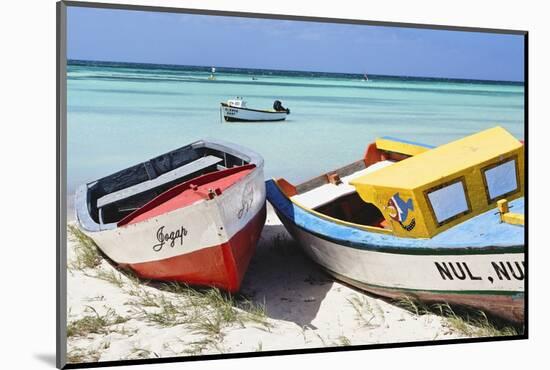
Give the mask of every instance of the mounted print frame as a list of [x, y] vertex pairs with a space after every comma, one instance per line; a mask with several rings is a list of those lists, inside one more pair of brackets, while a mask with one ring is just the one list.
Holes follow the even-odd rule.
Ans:
[[62, 1], [57, 4], [57, 367], [73, 368], [308, 353], [524, 339], [528, 338], [528, 254], [527, 250], [528, 128], [527, 31], [281, 15], [84, 2]]

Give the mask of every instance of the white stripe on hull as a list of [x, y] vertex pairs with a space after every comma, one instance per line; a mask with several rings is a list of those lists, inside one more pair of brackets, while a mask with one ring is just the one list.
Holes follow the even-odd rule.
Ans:
[[[117, 263], [138, 263], [149, 262], [174, 257], [224, 243], [244, 227], [262, 208], [265, 202], [265, 187], [262, 168], [256, 168], [252, 172], [212, 200], [204, 200], [183, 208], [178, 209], [138, 223], [126, 225], [115, 229], [96, 232], [86, 232], [98, 245], [103, 252]], [[166, 235], [179, 230], [183, 235], [174, 239], [174, 243], [170, 240], [165, 240], [163, 245], [160, 234]], [[237, 217], [242, 208], [241, 217]]]
[[234, 107], [227, 107], [223, 106], [221, 107], [224, 117], [249, 121], [269, 121], [282, 120], [286, 119], [287, 113], [285, 112], [265, 112], [249, 110], [241, 109]]
[[[286, 223], [293, 236], [297, 239], [304, 250], [315, 262], [327, 269], [350, 279], [370, 285], [387, 288], [432, 291], [503, 291], [524, 292], [524, 253], [498, 254], [428, 255], [397, 254], [363, 250], [344, 246], [320, 238], [306, 232], [292, 224]], [[438, 264], [443, 271], [438, 270]]]

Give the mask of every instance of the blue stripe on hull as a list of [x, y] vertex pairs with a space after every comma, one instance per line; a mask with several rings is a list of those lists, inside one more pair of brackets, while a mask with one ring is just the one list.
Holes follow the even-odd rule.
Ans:
[[[295, 205], [281, 191], [273, 180], [268, 180], [266, 184], [267, 198], [284, 222], [288, 222], [316, 236], [348, 247], [392, 253], [429, 254], [497, 253], [524, 253], [524, 228], [522, 227], [499, 222], [499, 218], [494, 209], [472, 218], [429, 239], [405, 238], [371, 232], [356, 228], [335, 223], [312, 214]], [[524, 199], [523, 197], [510, 202], [513, 212], [524, 213]]]

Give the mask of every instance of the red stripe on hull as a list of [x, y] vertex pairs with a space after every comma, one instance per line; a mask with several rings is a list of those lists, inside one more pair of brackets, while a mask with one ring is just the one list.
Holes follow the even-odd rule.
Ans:
[[249, 221], [247, 225], [233, 236], [228, 242], [171, 258], [156, 261], [124, 265], [132, 270], [140, 277], [145, 279], [182, 282], [193, 286], [210, 286], [219, 288], [233, 293], [238, 291], [259, 238], [265, 222], [266, 211], [265, 204], [260, 211]]
[[254, 218], [252, 218], [245, 228], [234, 235], [226, 244], [232, 255], [235, 263], [236, 271], [236, 280], [234, 285], [227, 290], [233, 292], [237, 292], [239, 289], [257, 244], [264, 226], [266, 217], [266, 207], [264, 202], [263, 207]]

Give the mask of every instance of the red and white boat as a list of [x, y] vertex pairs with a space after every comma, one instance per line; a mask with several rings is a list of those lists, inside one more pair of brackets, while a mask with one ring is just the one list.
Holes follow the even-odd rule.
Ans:
[[238, 291], [265, 222], [265, 186], [263, 174], [263, 160], [258, 154], [237, 145], [213, 140], [201, 140], [79, 187], [75, 199], [76, 213], [79, 227], [91, 238], [108, 257], [121, 266], [132, 269], [138, 276], [148, 279], [183, 282], [191, 285], [212, 286], [232, 292]]

